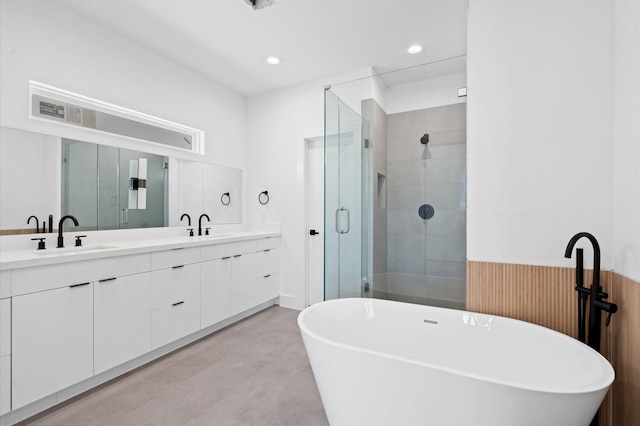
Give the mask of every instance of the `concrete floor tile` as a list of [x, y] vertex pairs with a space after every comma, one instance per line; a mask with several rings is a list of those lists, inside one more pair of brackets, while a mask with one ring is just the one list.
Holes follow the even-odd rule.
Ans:
[[242, 425], [280, 425], [311, 426], [328, 424], [297, 324], [298, 311], [274, 306], [158, 360], [121, 379], [80, 396], [73, 401], [28, 420], [23, 424], [52, 425], [155, 425], [231, 426]]

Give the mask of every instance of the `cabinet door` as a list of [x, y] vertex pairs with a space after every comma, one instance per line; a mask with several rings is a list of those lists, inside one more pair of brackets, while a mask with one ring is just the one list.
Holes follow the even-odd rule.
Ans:
[[92, 376], [93, 372], [93, 284], [88, 283], [14, 297], [12, 303], [12, 409], [16, 409]]
[[259, 304], [255, 289], [256, 286], [255, 253], [247, 254], [232, 256], [232, 314], [236, 314], [242, 312]]
[[231, 304], [231, 266], [232, 262], [231, 257], [204, 262], [201, 265], [201, 327], [204, 328], [230, 317], [232, 315]]
[[8, 355], [11, 353], [11, 298], [0, 299], [0, 357]]
[[150, 279], [149, 272], [101, 281], [94, 283], [94, 372], [97, 374], [130, 360], [151, 350], [150, 295]]
[[5, 356], [0, 358], [0, 416], [10, 411], [10, 393], [11, 387], [10, 383], [11, 375], [11, 356]]

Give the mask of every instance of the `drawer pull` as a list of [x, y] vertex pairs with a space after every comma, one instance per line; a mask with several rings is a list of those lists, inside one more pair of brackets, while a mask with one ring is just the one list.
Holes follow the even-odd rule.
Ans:
[[174, 307], [185, 303], [184, 301], [179, 301], [181, 302], [177, 302], [173, 304], [171, 305], [174, 306]]
[[110, 277], [112, 278], [102, 279], [97, 282], [103, 283], [104, 282], [106, 282], [116, 280], [116, 277]]
[[231, 258], [231, 256], [225, 256], [227, 257], [222, 257], [221, 260], [226, 260]]
[[265, 249], [264, 252], [268, 252], [272, 250], [273, 249]]
[[182, 268], [186, 265], [181, 265], [177, 266], [173, 266], [172, 269], [177, 269]]
[[270, 273], [269, 275], [265, 275], [264, 278], [268, 278], [272, 275]]
[[75, 288], [85, 286], [90, 284], [90, 282], [85, 282], [87, 283], [83, 283], [72, 285], [70, 285], [69, 288]]
[[240, 253], [239, 255], [235, 255], [233, 256], [234, 258], [241, 257], [242, 256]]
[[180, 247], [171, 249], [173, 251], [177, 250], [181, 250], [185, 248], [183, 247]]

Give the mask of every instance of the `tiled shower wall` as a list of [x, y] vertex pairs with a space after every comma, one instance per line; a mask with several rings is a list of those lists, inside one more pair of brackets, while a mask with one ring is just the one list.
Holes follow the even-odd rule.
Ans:
[[[387, 255], [386, 296], [390, 298], [420, 303], [433, 303], [443, 306], [464, 307], [466, 298], [466, 103], [450, 105], [388, 115], [387, 120], [386, 206], [387, 222]], [[422, 219], [418, 214], [418, 209], [425, 203], [432, 205], [435, 211], [432, 219]], [[429, 133], [430, 139], [427, 148], [419, 142], [424, 133]]]

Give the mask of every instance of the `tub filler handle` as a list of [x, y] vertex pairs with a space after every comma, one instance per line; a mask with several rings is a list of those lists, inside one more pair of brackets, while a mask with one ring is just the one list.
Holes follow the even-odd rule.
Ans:
[[[345, 234], [350, 232], [350, 211], [344, 207], [341, 207], [335, 211], [335, 228], [337, 233], [341, 234]], [[347, 226], [346, 230], [340, 229], [339, 223], [340, 221], [339, 220], [340, 212], [346, 212], [347, 216]]]

